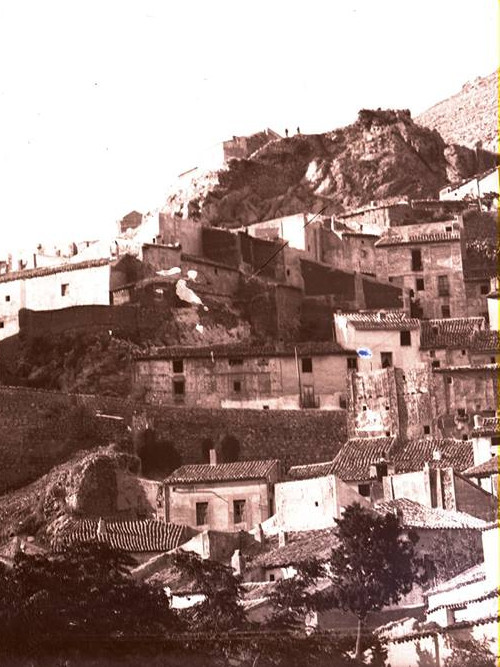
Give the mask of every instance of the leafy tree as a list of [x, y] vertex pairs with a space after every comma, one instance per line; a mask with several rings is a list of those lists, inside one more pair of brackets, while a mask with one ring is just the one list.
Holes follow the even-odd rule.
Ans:
[[452, 639], [452, 652], [450, 656], [445, 659], [445, 667], [461, 667], [464, 665], [474, 665], [474, 667], [495, 667], [498, 663], [495, 655], [492, 651], [489, 643], [486, 638], [481, 641], [471, 638], [467, 639]]
[[435, 540], [433, 544], [433, 552], [431, 558], [434, 568], [436, 577], [439, 582], [453, 577], [483, 561], [483, 554], [481, 537], [478, 531], [460, 531], [453, 531], [453, 534], [447, 533], [440, 534]]
[[197, 631], [209, 631], [218, 632], [244, 628], [246, 622], [244, 610], [241, 604], [242, 595], [241, 578], [234, 575], [233, 569], [219, 562], [208, 560], [203, 560], [196, 554], [188, 552], [180, 552], [174, 556], [175, 567], [194, 583], [195, 590], [204, 595], [205, 599], [184, 612], [189, 627]]
[[332, 587], [321, 601], [323, 605], [337, 608], [352, 612], [358, 619], [358, 628], [356, 646], [356, 658], [361, 658], [361, 638], [365, 620], [369, 612], [377, 611], [390, 604], [397, 604], [402, 596], [410, 592], [414, 583], [422, 583], [421, 562], [415, 555], [414, 546], [418, 538], [411, 533], [405, 537], [396, 516], [389, 514], [383, 517], [355, 503], [347, 507], [343, 515], [337, 522], [336, 535], [338, 543], [333, 549], [330, 561]]

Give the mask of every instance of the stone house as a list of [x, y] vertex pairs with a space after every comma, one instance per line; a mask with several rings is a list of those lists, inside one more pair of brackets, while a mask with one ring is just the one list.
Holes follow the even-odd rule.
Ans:
[[235, 532], [246, 531], [268, 519], [275, 511], [274, 487], [280, 476], [279, 460], [257, 461], [242, 461], [226, 463], [216, 463], [215, 450], [211, 450], [211, 464], [186, 465], [175, 470], [164, 480], [165, 496], [165, 520], [190, 526], [199, 530], [211, 530]]
[[447, 221], [401, 226], [389, 230], [375, 245], [377, 256], [377, 276], [396, 285], [410, 289], [412, 300], [412, 316], [429, 319], [467, 316], [467, 308], [462, 257], [461, 218]]
[[421, 360], [430, 364], [434, 368], [449, 366], [458, 366], [466, 364], [478, 365], [494, 363], [498, 346], [498, 333], [487, 329], [485, 319], [481, 317], [469, 317], [467, 318], [456, 318], [422, 321], [421, 326], [420, 344]]
[[414, 318], [408, 318], [403, 311], [379, 311], [377, 312], [363, 312], [334, 315], [334, 330], [335, 340], [346, 348], [358, 351], [357, 367], [353, 369], [362, 372], [394, 367], [403, 368], [414, 368], [420, 364], [419, 345], [419, 337], [420, 321]]
[[19, 333], [19, 325], [18, 314], [21, 309], [28, 309], [37, 311], [61, 309], [81, 305], [110, 305], [111, 264], [108, 258], [85, 261], [11, 272], [0, 275], [0, 340]]
[[345, 407], [345, 387], [347, 375], [356, 358], [354, 353], [333, 342], [263, 345], [262, 346], [226, 345], [206, 347], [174, 347], [136, 356], [134, 363], [134, 385], [143, 389], [147, 401], [166, 405], [235, 408], [276, 409], [296, 409], [305, 408], [338, 409]]

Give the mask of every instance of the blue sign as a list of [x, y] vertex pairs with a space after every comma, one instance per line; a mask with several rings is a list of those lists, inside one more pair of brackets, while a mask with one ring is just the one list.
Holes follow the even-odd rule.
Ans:
[[367, 359], [372, 358], [372, 353], [370, 349], [368, 348], [361, 348], [357, 349], [357, 355], [362, 358], [366, 358]]

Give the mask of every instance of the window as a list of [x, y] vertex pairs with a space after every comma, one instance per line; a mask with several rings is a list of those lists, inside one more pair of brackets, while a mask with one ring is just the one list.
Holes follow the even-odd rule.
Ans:
[[302, 366], [302, 372], [307, 373], [311, 373], [313, 369], [312, 368], [312, 358], [302, 358], [301, 362]]
[[412, 271], [422, 271], [422, 261], [421, 250], [419, 249], [413, 249], [415, 250], [411, 250], [411, 261]]
[[490, 288], [489, 284], [481, 284], [480, 287], [480, 294], [482, 295], [486, 295], [489, 293], [490, 289]]
[[469, 437], [468, 434], [463, 434], [462, 436], [462, 440], [464, 441], [468, 441]]
[[3, 329], [4, 327], [4, 322], [2, 321], [0, 321], [0, 329]]
[[450, 232], [452, 231], [452, 227], [450, 226], [446, 226], [445, 228], [445, 232]]
[[229, 365], [232, 366], [239, 366], [243, 365], [243, 359], [241, 358], [230, 358], [229, 361]]
[[358, 366], [358, 362], [357, 357], [348, 357], [347, 360], [347, 369], [350, 370], [357, 370]]
[[233, 503], [234, 522], [235, 524], [244, 522], [246, 520], [245, 513], [245, 508], [246, 500], [234, 500]]
[[394, 277], [393, 276], [389, 276], [388, 278], [388, 282], [391, 283], [393, 283], [394, 279]]
[[183, 373], [184, 370], [183, 365], [183, 360], [181, 359], [174, 359], [173, 362], [173, 372], [176, 373]]
[[343, 409], [347, 409], [347, 401], [345, 397], [341, 396], [340, 395], [339, 402], [339, 408]]
[[411, 346], [412, 342], [411, 341], [411, 332], [409, 331], [401, 331], [400, 334], [400, 342], [401, 346]]
[[448, 384], [452, 384], [452, 377], [447, 377], [447, 382]]
[[449, 296], [450, 292], [449, 281], [449, 279], [447, 275], [441, 275], [439, 276], [438, 277], [438, 295], [441, 296]]
[[490, 362], [491, 364], [495, 364], [496, 362], [496, 358], [494, 357], [490, 357]]
[[439, 360], [435, 360], [433, 361], [432, 362], [432, 368], [439, 368], [440, 366], [440, 362]]
[[237, 393], [241, 392], [241, 381], [237, 380], [235, 381], [233, 381], [233, 391]]
[[176, 398], [183, 397], [185, 394], [185, 384], [184, 380], [179, 379], [175, 379], [173, 382], [173, 387], [174, 397], [178, 397]]
[[451, 314], [450, 307], [447, 305], [443, 305], [441, 308], [442, 318], [450, 318]]
[[61, 296], [67, 296], [69, 293], [69, 284], [62, 284], [61, 287]]
[[430, 350], [429, 352], [429, 356], [432, 358], [434, 358], [436, 353], [435, 354], [435, 350]]
[[424, 291], [424, 279], [422, 278], [417, 278], [416, 281], [416, 290], [419, 291]]
[[6, 295], [5, 297], [5, 301], [8, 302], [10, 302], [11, 298], [10, 299], [10, 295]]
[[409, 294], [410, 298], [414, 298], [415, 294], [414, 290], [412, 289], [411, 288]]
[[457, 411], [457, 415], [460, 417], [465, 417], [466, 413], [465, 409], [463, 408], [458, 408]]
[[393, 357], [392, 352], [381, 352], [381, 364], [382, 368], [388, 368], [392, 367], [393, 363]]
[[370, 495], [370, 484], [359, 484], [358, 487], [358, 491], [361, 496], [365, 497], [369, 497]]
[[200, 502], [196, 504], [196, 525], [199, 526], [206, 525], [208, 522], [208, 502]]
[[275, 574], [269, 574], [269, 580], [270, 582], [274, 582], [275, 580]]
[[430, 426], [428, 425], [424, 425], [423, 430], [424, 434], [426, 435], [430, 434]]

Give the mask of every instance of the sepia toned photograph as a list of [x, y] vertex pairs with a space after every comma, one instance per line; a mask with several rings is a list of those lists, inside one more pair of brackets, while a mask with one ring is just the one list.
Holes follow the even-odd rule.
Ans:
[[499, 0], [252, 0], [0, 0], [0, 629], [0, 667], [496, 667], [498, 662], [500, 555], [498, 484], [500, 435], [498, 86]]

